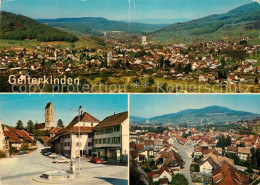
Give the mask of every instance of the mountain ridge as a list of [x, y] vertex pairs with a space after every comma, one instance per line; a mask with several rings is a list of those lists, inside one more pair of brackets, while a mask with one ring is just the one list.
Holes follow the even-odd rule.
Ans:
[[168, 24], [151, 24], [132, 22], [128, 22], [117, 20], [110, 20], [103, 17], [81, 17], [77, 18], [68, 18], [46, 19], [35, 19], [38, 21], [46, 25], [53, 27], [64, 28], [81, 32], [87, 34], [97, 34], [101, 35], [103, 31], [120, 31], [128, 33], [140, 33], [154, 31], [161, 28], [166, 26]]
[[186, 22], [182, 23], [177, 23], [170, 25], [151, 33], [148, 33], [147, 35], [149, 39], [165, 43], [193, 43], [207, 41], [217, 40], [221, 40], [239, 35], [241, 38], [249, 36], [253, 39], [255, 39], [259, 36], [260, 32], [260, 5], [255, 2], [249, 4], [243, 5], [227, 12], [223, 14], [215, 14], [204, 17]]
[[[229, 108], [215, 105], [211, 105], [213, 106], [209, 106], [199, 109], [187, 109], [179, 111], [175, 113], [173, 113], [165, 114], [148, 118], [150, 124], [151, 123], [161, 124], [166, 123], [181, 123], [188, 122], [198, 123], [208, 122], [206, 123], [213, 122], [221, 122], [238, 121], [242, 119], [249, 119], [258, 117], [260, 114], [256, 114], [251, 112], [233, 110]], [[133, 123], [145, 123], [135, 119], [135, 116], [130, 116], [130, 122]], [[147, 118], [137, 117], [141, 120], [146, 120]]]

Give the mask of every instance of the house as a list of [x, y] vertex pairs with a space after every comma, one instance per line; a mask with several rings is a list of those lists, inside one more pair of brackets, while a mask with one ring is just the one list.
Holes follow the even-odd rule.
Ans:
[[51, 138], [49, 142], [52, 150], [59, 154], [61, 154], [69, 158], [76, 158], [80, 156], [92, 155], [92, 139], [93, 137], [92, 130], [95, 126], [99, 124], [100, 121], [88, 113], [86, 112], [81, 112], [80, 115], [75, 117], [69, 124], [69, 125], [59, 131], [55, 136]]
[[206, 147], [210, 149], [211, 149], [211, 147], [209, 143], [204, 140], [202, 140], [197, 144], [201, 147]]
[[201, 173], [210, 174], [213, 172], [211, 171], [215, 169], [220, 166], [219, 165], [216, 161], [215, 161], [211, 158], [213, 157], [208, 157], [208, 158], [200, 163], [199, 168], [200, 166], [200, 171]]
[[6, 156], [9, 156], [9, 150], [10, 148], [9, 143], [9, 139], [11, 139], [5, 136], [7, 135], [5, 135], [1, 121], [0, 119], [0, 152], [1, 150], [4, 154], [5, 153]]
[[199, 80], [200, 84], [202, 82], [207, 82], [208, 80], [208, 79], [207, 75], [204, 74], [199, 76]]
[[180, 169], [182, 166], [183, 162], [180, 155], [176, 152], [173, 150], [171, 151], [164, 151], [157, 154], [158, 155], [154, 157], [154, 161], [155, 161], [157, 165], [166, 165], [169, 169], [174, 170], [180, 170]]
[[137, 133], [135, 132], [130, 132], [130, 143], [134, 142], [135, 144], [138, 138]]
[[221, 147], [214, 147], [214, 149], [217, 153], [218, 151], [218, 154], [222, 155], [222, 151], [223, 151]]
[[147, 172], [148, 177], [152, 180], [150, 181], [156, 182], [161, 180], [159, 179], [163, 179], [167, 178], [169, 183], [170, 181], [171, 183], [172, 179], [173, 173], [167, 166], [163, 165], [160, 168], [160, 169], [152, 171], [153, 172]]
[[57, 133], [62, 129], [64, 128], [60, 127], [55, 127], [57, 128], [52, 128], [50, 131], [50, 138], [54, 138], [52, 137], [56, 136]]
[[249, 159], [247, 158], [251, 156], [251, 153], [250, 148], [240, 147], [238, 147], [237, 150], [238, 158], [239, 156], [240, 160], [245, 160], [245, 161]]
[[212, 158], [212, 160], [213, 160], [219, 165], [220, 165], [224, 162], [226, 162], [232, 165], [234, 165], [234, 161], [231, 159], [224, 157], [220, 155], [215, 151], [213, 149], [213, 151], [205, 155], [201, 160], [202, 161], [204, 161], [208, 159], [208, 158]]
[[15, 133], [6, 129], [4, 129], [4, 134], [9, 143], [10, 147], [11, 148], [15, 148], [19, 150], [21, 149], [22, 143], [23, 141], [20, 139], [18, 137]]
[[229, 147], [226, 147], [225, 151], [226, 149], [226, 153], [230, 153], [237, 154], [237, 147], [231, 146], [227, 146]]
[[183, 145], [185, 145], [187, 140], [187, 139], [180, 136], [176, 136], [177, 142]]
[[207, 147], [205, 147], [195, 146], [194, 149], [194, 158], [198, 158], [202, 156], [204, 156], [212, 151], [212, 150]]
[[129, 126], [128, 111], [116, 114], [107, 117], [99, 124], [94, 127], [94, 150], [97, 155], [98, 156], [102, 156], [106, 159], [111, 161], [122, 162], [126, 162], [128, 161], [129, 143]]
[[226, 162], [224, 162], [221, 166], [213, 170], [212, 175], [213, 173], [213, 184], [216, 185], [249, 185], [249, 177], [241, 173], [232, 165]]

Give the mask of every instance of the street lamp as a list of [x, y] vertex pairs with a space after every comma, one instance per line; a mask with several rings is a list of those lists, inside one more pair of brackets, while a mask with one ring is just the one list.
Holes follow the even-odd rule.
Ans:
[[80, 166], [80, 115], [82, 107], [83, 106], [79, 106], [79, 107], [78, 111], [77, 109], [70, 109], [77, 112], [78, 112], [78, 152], [79, 166], [78, 165], [79, 175], [81, 173]]

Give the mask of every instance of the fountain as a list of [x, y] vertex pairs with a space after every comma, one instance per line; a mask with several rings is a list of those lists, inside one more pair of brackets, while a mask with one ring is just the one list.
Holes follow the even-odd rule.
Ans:
[[72, 159], [70, 163], [70, 170], [68, 171], [48, 171], [39, 176], [33, 179], [38, 182], [53, 183], [53, 182], [56, 183], [60, 181], [63, 183], [70, 180], [74, 179], [76, 174], [75, 169], [75, 161]]

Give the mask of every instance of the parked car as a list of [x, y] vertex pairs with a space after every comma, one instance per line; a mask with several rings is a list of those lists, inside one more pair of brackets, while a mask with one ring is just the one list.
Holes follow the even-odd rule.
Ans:
[[97, 157], [92, 157], [90, 160], [90, 162], [95, 163], [102, 163], [102, 160]]
[[47, 152], [43, 154], [45, 155], [43, 156], [48, 156], [53, 153], [51, 152]]
[[45, 148], [41, 150], [41, 152], [43, 155], [51, 150], [49, 149], [51, 148]]
[[62, 156], [62, 157], [57, 158], [52, 162], [55, 163], [69, 163], [70, 161], [70, 160]]
[[24, 151], [20, 151], [19, 150], [18, 155], [22, 155], [26, 153]]
[[55, 153], [53, 153], [47, 156], [50, 158], [52, 158], [58, 154]]
[[59, 154], [57, 155], [56, 155], [50, 158], [55, 159], [62, 157], [63, 156]]

